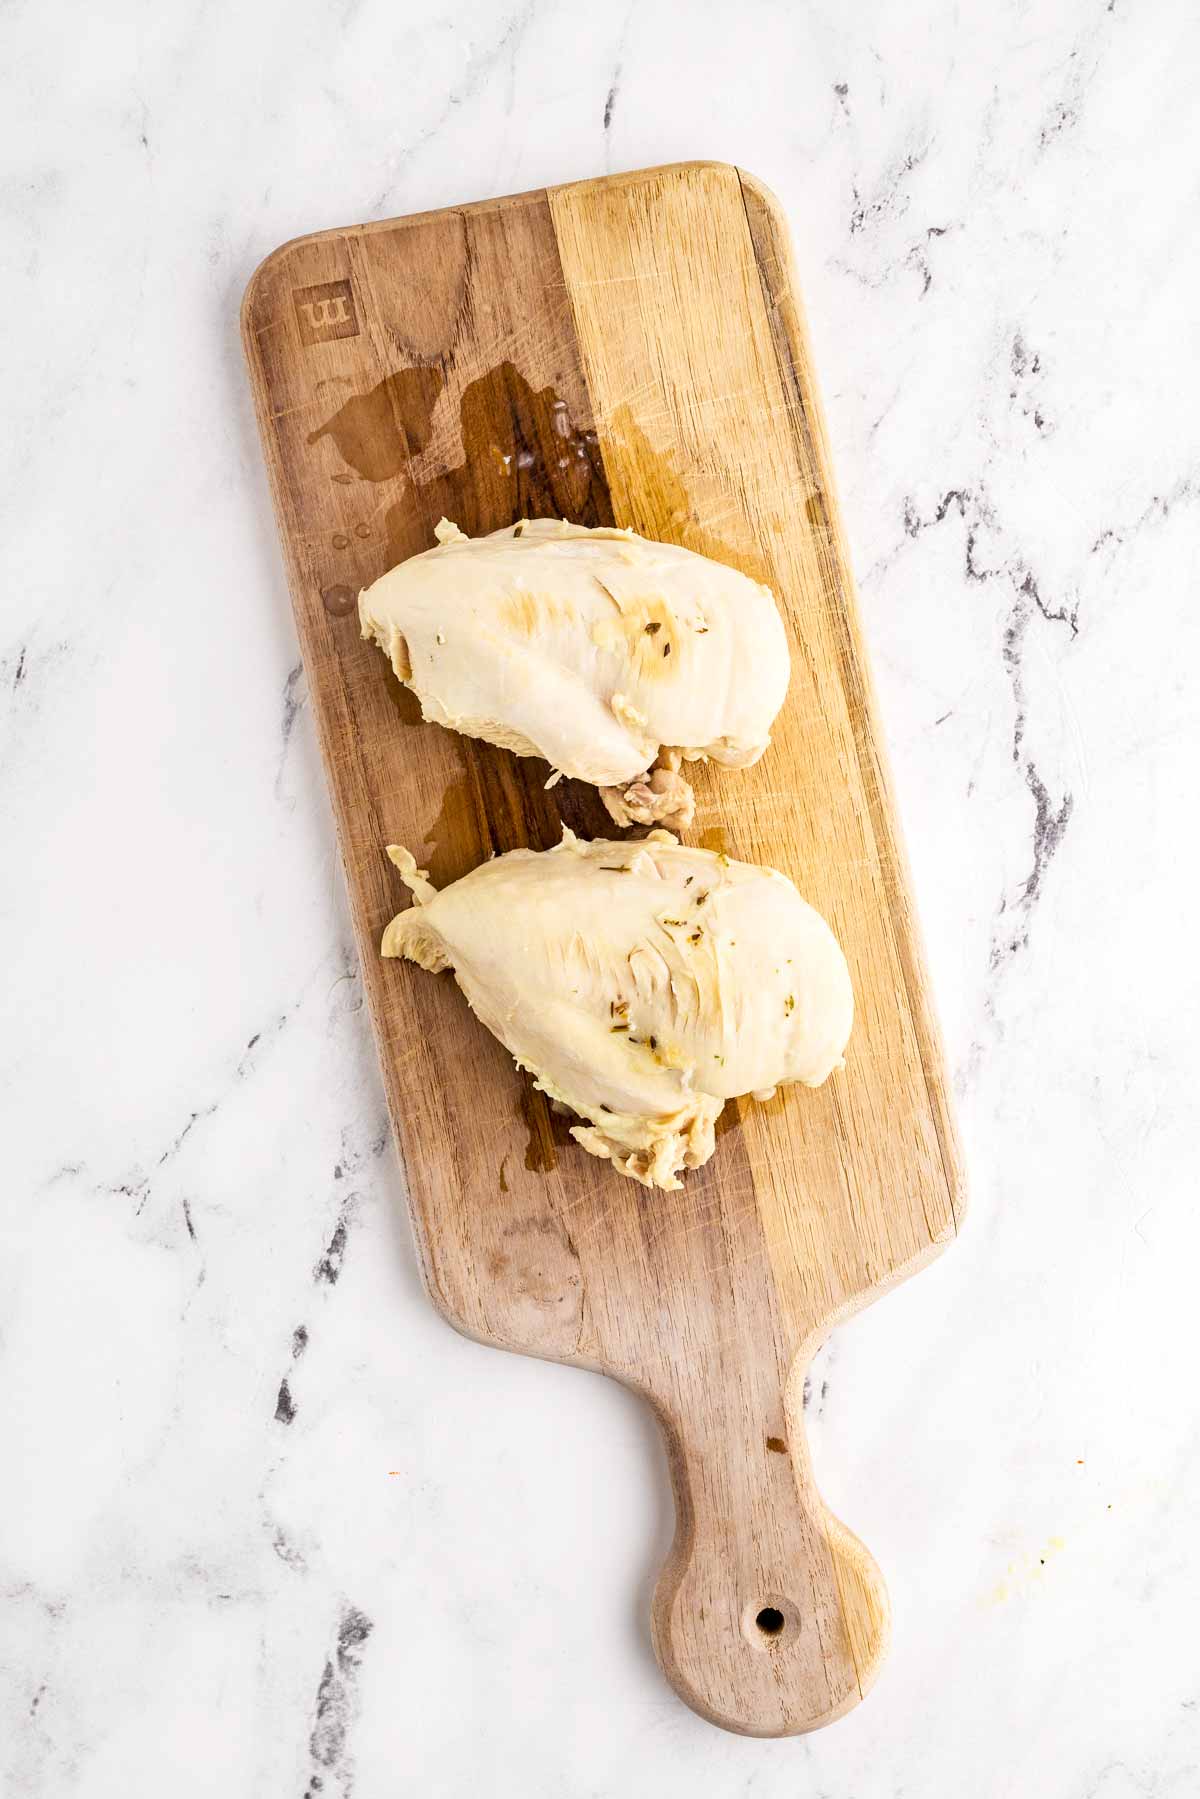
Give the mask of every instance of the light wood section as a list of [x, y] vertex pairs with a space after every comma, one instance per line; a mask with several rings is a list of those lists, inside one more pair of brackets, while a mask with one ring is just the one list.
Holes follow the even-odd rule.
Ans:
[[[676, 1486], [679, 1531], [654, 1599], [653, 1636], [665, 1673], [689, 1704], [727, 1728], [766, 1736], [813, 1728], [847, 1711], [871, 1682], [886, 1646], [885, 1588], [866, 1550], [824, 1507], [811, 1479], [802, 1420], [803, 1369], [832, 1324], [920, 1265], [953, 1234], [961, 1186], [945, 1081], [913, 922], [785, 229], [768, 194], [732, 167], [685, 165], [300, 240], [269, 257], [247, 290], [243, 328], [312, 699], [326, 762], [369, 999], [425, 1277], [433, 1300], [456, 1327], [495, 1345], [603, 1369], [644, 1393], [663, 1422]], [[571, 782], [544, 793], [545, 766], [424, 725], [377, 650], [360, 642], [353, 596], [395, 561], [427, 546], [442, 512], [473, 533], [528, 515], [626, 523], [737, 565], [774, 586], [790, 631], [794, 677], [771, 751], [752, 772], [701, 777], [694, 839], [785, 869], [839, 931], [854, 976], [858, 1015], [845, 1069], [823, 1089], [727, 1108], [715, 1158], [677, 1193], [648, 1193], [577, 1149], [500, 1047], [473, 1021], [453, 984], [377, 957], [380, 930], [404, 899], [382, 848], [405, 842], [444, 884], [495, 850], [556, 842], [564, 820], [583, 835], [613, 834], [594, 794]]]

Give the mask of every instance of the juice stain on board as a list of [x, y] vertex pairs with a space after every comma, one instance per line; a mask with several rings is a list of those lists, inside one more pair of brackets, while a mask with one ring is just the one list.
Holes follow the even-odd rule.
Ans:
[[[384, 549], [365, 581], [432, 545], [434, 525], [447, 516], [470, 536], [501, 529], [524, 517], [564, 517], [587, 526], [612, 525], [614, 512], [598, 433], [574, 417], [570, 405], [551, 384], [536, 389], [510, 360], [467, 383], [458, 404], [462, 461], [426, 473], [419, 465], [438, 435], [435, 415], [448, 385], [441, 365], [401, 367], [362, 394], [352, 396], [307, 438], [312, 446], [330, 438], [343, 462], [367, 482], [400, 482], [400, 492], [384, 511]], [[470, 795], [448, 793], [433, 838], [432, 876], [440, 884], [463, 873], [483, 855], [520, 847], [548, 848], [560, 839], [563, 823], [585, 838], [611, 834], [614, 828], [594, 789], [569, 779], [547, 794], [545, 763], [464, 739], [464, 785]], [[620, 450], [616, 466], [637, 469], [637, 489], [624, 496], [622, 510], [645, 535], [672, 540], [764, 580], [769, 575], [756, 544], [725, 542], [703, 526], [675, 457], [654, 449], [627, 407], [616, 408], [604, 437]], [[394, 679], [390, 696], [401, 724], [421, 723], [419, 703]], [[699, 808], [697, 827], [702, 830], [712, 802], [708, 772], [697, 766], [692, 772]], [[341, 617], [346, 589], [341, 587], [331, 611]], [[464, 841], [458, 832], [470, 816], [476, 825]]]
[[[344, 403], [307, 438], [311, 447], [329, 439], [353, 475], [335, 473], [334, 482], [400, 483], [399, 492], [384, 512], [384, 554], [371, 544], [378, 564], [365, 580], [432, 546], [434, 525], [447, 516], [470, 536], [504, 528], [522, 518], [561, 517], [592, 527], [616, 522], [597, 431], [575, 420], [568, 404], [551, 384], [537, 389], [507, 360], [468, 384], [461, 393], [458, 421], [463, 460], [444, 468], [417, 469], [437, 435], [434, 416], [447, 387], [442, 365], [402, 367]], [[615, 829], [593, 787], [568, 779], [546, 792], [546, 764], [470, 739], [460, 739], [463, 775], [446, 786], [437, 816], [424, 832], [424, 857], [435, 885], [441, 887], [478, 865], [483, 856], [519, 847], [549, 848], [560, 840], [564, 823], [582, 837], [613, 835]], [[655, 450], [626, 406], [616, 409], [604, 435], [620, 451], [617, 466], [637, 469], [637, 489], [623, 496], [622, 512], [647, 536], [672, 541], [765, 581], [770, 577], [757, 544], [725, 542], [703, 526], [675, 457]], [[546, 1173], [556, 1168], [558, 1148], [571, 1146], [568, 1123], [527, 1080], [518, 1105], [526, 1136], [523, 1160], [527, 1173]], [[380, 667], [397, 723], [408, 728], [424, 724], [417, 695]], [[706, 824], [708, 779], [700, 768], [692, 769], [700, 808], [695, 834], [705, 848], [727, 849], [724, 828]], [[330, 616], [340, 620], [356, 610], [357, 593], [341, 583], [321, 594]], [[738, 1108], [730, 1105], [718, 1123], [718, 1136], [740, 1125]], [[500, 1190], [510, 1185], [502, 1163]]]

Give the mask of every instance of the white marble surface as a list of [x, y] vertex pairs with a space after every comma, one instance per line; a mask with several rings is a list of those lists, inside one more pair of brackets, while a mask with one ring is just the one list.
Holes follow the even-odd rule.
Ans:
[[[826, 1799], [1181, 1799], [1200, 1790], [1196, 1371], [1197, 749], [1200, 245], [1195, 96], [1200, 24], [1184, 0], [641, 5], [110, 4], [24, 3], [0, 15], [5, 400], [0, 775], [5, 972], [0, 1062], [5, 1177], [0, 1285], [0, 1790], [11, 1795], [593, 1799], [822, 1795]], [[646, 1599], [671, 1528], [662, 1454], [636, 1401], [603, 1379], [486, 1351], [451, 1334], [421, 1297], [377, 1076], [238, 343], [237, 301], [258, 258], [298, 232], [690, 156], [739, 160], [778, 191], [791, 217], [974, 1183], [971, 1225], [953, 1254], [838, 1334], [816, 1369], [809, 1423], [823, 1489], [888, 1573], [897, 1619], [890, 1665], [864, 1707], [815, 1738], [764, 1744], [723, 1735], [687, 1712], [663, 1684], [647, 1646]]]

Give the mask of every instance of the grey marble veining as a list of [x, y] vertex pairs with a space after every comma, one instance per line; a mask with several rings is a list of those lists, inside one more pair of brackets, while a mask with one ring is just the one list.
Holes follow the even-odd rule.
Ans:
[[[0, 646], [0, 898], [6, 954], [0, 1060], [5, 1176], [0, 1283], [0, 1790], [22, 1797], [498, 1795], [560, 1799], [822, 1794], [827, 1799], [1182, 1799], [1200, 1789], [1194, 1271], [1200, 964], [1196, 951], [1200, 464], [1195, 74], [1200, 22], [1176, 0], [703, 6], [268, 4], [47, 4], [0, 15], [5, 408]], [[823, 1491], [886, 1568], [897, 1614], [893, 1655], [874, 1695], [842, 1724], [803, 1742], [743, 1742], [693, 1718], [661, 1682], [647, 1645], [647, 1600], [673, 1524], [654, 1425], [612, 1382], [484, 1350], [445, 1329], [420, 1294], [237, 340], [237, 302], [257, 259], [289, 235], [624, 168], [700, 156], [739, 161], [777, 190], [791, 219], [921, 911], [970, 1153], [974, 1211], [954, 1253], [837, 1334], [810, 1371], [806, 1411]]]

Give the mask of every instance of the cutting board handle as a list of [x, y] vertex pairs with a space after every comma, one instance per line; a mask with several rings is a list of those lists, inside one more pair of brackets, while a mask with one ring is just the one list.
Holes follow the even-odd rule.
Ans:
[[865, 1694], [886, 1652], [891, 1614], [882, 1576], [865, 1547], [825, 1507], [814, 1484], [803, 1423], [803, 1374], [811, 1358], [811, 1349], [781, 1373], [770, 1409], [758, 1406], [753, 1380], [725, 1379], [702, 1356], [687, 1370], [675, 1370], [671, 1393], [654, 1399], [665, 1428], [677, 1502], [677, 1536], [656, 1588], [652, 1618], [655, 1651], [667, 1678], [690, 1707], [726, 1729], [757, 1736], [790, 1735], [824, 1725], [851, 1709]]

